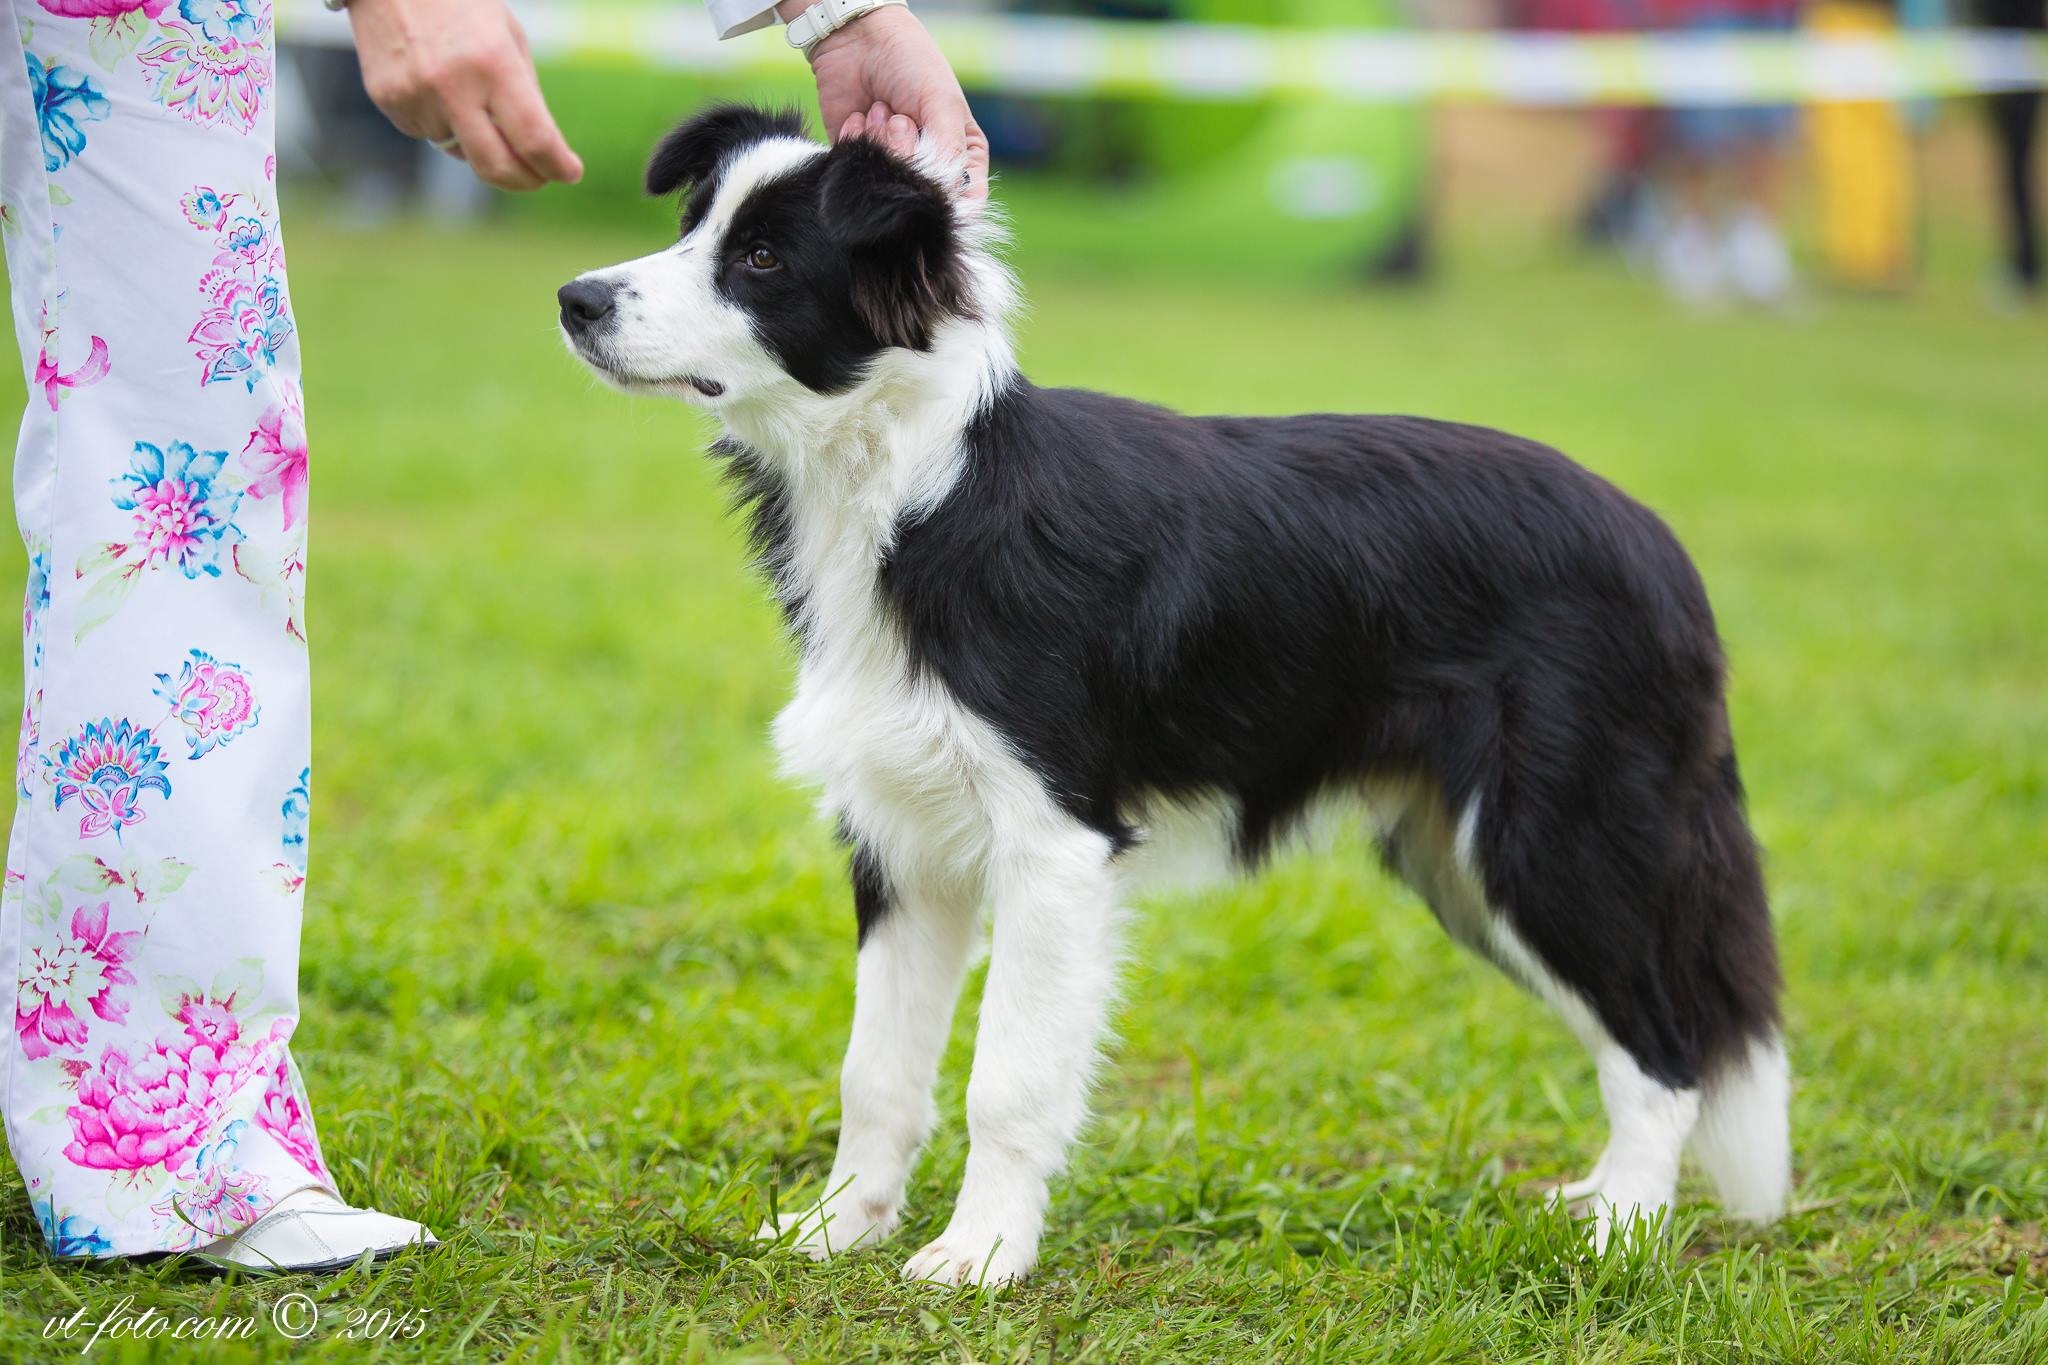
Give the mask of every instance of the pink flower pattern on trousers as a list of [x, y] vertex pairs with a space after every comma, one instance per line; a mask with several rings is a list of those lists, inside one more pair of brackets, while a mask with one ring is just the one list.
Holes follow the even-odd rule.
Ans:
[[282, 506], [282, 528], [288, 532], [305, 517], [308, 482], [308, 453], [301, 399], [296, 386], [286, 386], [286, 400], [267, 409], [242, 452], [243, 462], [255, 476], [245, 489], [249, 497], [261, 500], [275, 493]]
[[[199, 280], [199, 291], [207, 303], [188, 337], [203, 365], [201, 385], [240, 380], [249, 392], [274, 371], [282, 348], [294, 329], [284, 285], [284, 250], [272, 211], [261, 194], [223, 194], [209, 185], [194, 186], [179, 202], [184, 218], [197, 229], [215, 234], [213, 267]], [[229, 207], [247, 200], [246, 210], [230, 215]]]
[[185, 728], [192, 759], [199, 758], [256, 724], [259, 710], [248, 678], [238, 665], [220, 662], [208, 653], [194, 649], [175, 680], [168, 674], [158, 674], [157, 695], [170, 703], [173, 715]]
[[232, 1002], [186, 998], [182, 1001], [176, 1017], [186, 1025], [181, 1036], [162, 1038], [132, 1061], [122, 1048], [107, 1047], [96, 1064], [78, 1077], [77, 1102], [65, 1111], [74, 1135], [64, 1154], [75, 1165], [105, 1170], [138, 1170], [158, 1166], [174, 1171], [204, 1139], [211, 1116], [227, 1109], [233, 1096], [271, 1062], [272, 1048], [282, 1048], [290, 1029], [282, 1019], [254, 1046], [242, 1041]]
[[110, 349], [101, 336], [90, 336], [86, 355], [80, 363], [67, 372], [56, 358], [61, 350], [59, 328], [51, 319], [51, 307], [46, 302], [42, 309], [41, 324], [42, 338], [32, 382], [43, 394], [48, 407], [53, 411], [57, 410], [61, 400], [73, 390], [89, 387], [103, 381], [111, 371]]
[[271, 5], [215, 0], [206, 16], [195, 20], [185, 17], [199, 7], [183, 3], [174, 14], [159, 15], [159, 38], [136, 54], [139, 62], [149, 70], [153, 97], [166, 108], [199, 125], [224, 125], [245, 133], [254, 127], [271, 83]]
[[103, 902], [95, 908], [78, 907], [70, 919], [70, 941], [29, 949], [21, 971], [16, 1008], [16, 1025], [22, 1051], [29, 1059], [40, 1059], [55, 1051], [76, 1052], [87, 1043], [86, 1010], [109, 1023], [125, 1021], [129, 1005], [115, 995], [116, 988], [136, 985], [136, 977], [125, 966], [142, 931], [110, 932], [110, 905]]
[[39, 0], [41, 7], [53, 15], [70, 18], [114, 18], [138, 10], [151, 19], [157, 18], [168, 5], [169, 0]]
[[147, 818], [139, 803], [143, 792], [154, 791], [167, 799], [172, 793], [160, 749], [150, 729], [135, 726], [131, 720], [86, 722], [78, 734], [61, 742], [51, 763], [55, 807], [60, 809], [74, 797], [83, 805], [79, 828], [80, 837], [87, 840], [112, 831], [119, 837], [122, 830]]
[[241, 1169], [237, 1161], [240, 1143], [249, 1126], [243, 1119], [229, 1123], [217, 1141], [200, 1147], [176, 1174], [174, 1189], [151, 1207], [163, 1220], [185, 1227], [185, 1236], [176, 1240], [190, 1246], [228, 1236], [255, 1222], [267, 1208], [266, 1180], [258, 1174]]
[[280, 1055], [267, 1080], [262, 1106], [257, 1112], [257, 1124], [276, 1139], [281, 1147], [309, 1173], [325, 1180], [329, 1178], [319, 1147], [310, 1113], [292, 1076], [288, 1059]]

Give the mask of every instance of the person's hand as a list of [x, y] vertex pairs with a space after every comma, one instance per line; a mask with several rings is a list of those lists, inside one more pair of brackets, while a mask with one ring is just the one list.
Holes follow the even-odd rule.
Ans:
[[[808, 55], [815, 76], [824, 127], [835, 141], [867, 134], [905, 156], [914, 150], [921, 130], [941, 155], [961, 161], [968, 175], [961, 192], [972, 199], [986, 197], [989, 154], [987, 139], [974, 120], [952, 68], [922, 23], [903, 6], [890, 6], [865, 13], [816, 44]], [[811, 0], [784, 0], [777, 12], [786, 21], [807, 8]]]
[[403, 133], [429, 141], [470, 164], [481, 180], [505, 190], [531, 190], [551, 181], [572, 183], [582, 178], [582, 163], [563, 138], [545, 104], [523, 30], [501, 0], [356, 0], [348, 7], [367, 94]]

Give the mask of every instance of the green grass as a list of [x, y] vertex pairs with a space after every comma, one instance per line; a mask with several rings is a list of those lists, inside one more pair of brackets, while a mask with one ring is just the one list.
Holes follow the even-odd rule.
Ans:
[[[1427, 295], [1075, 276], [1025, 254], [1032, 373], [1208, 410], [1399, 409], [1497, 424], [1554, 442], [1664, 511], [1700, 559], [1732, 653], [1737, 728], [1786, 951], [1799, 1187], [1793, 1215], [1758, 1234], [1688, 1203], [1666, 1257], [1592, 1262], [1521, 1188], [1580, 1171], [1603, 1140], [1589, 1063], [1546, 1012], [1453, 948], [1356, 841], [1286, 862], [1258, 883], [1146, 907], [1097, 1119], [1057, 1192], [1039, 1276], [999, 1298], [899, 1284], [897, 1266], [942, 1224], [965, 1157], [961, 1102], [973, 1009], [964, 1009], [945, 1073], [942, 1126], [914, 1181], [907, 1227], [887, 1249], [822, 1266], [761, 1253], [747, 1240], [768, 1204], [823, 1176], [836, 1128], [836, 1069], [850, 1011], [853, 921], [839, 856], [802, 795], [774, 779], [764, 729], [789, 687], [788, 656], [685, 411], [597, 391], [553, 339], [551, 289], [579, 269], [651, 249], [647, 235], [534, 224], [469, 235], [337, 235], [313, 205], [291, 227], [317, 462], [311, 631], [317, 660], [316, 833], [298, 1050], [346, 1193], [427, 1218], [451, 1246], [378, 1275], [304, 1284], [338, 1327], [349, 1307], [426, 1313], [414, 1341], [373, 1347], [320, 1332], [312, 1354], [570, 1359], [2041, 1361], [2048, 1358], [2048, 1041], [2048, 538], [2048, 325], [1981, 313], [1959, 238], [1919, 299], [1821, 302], [1802, 317], [1680, 320], [1642, 285], [1495, 230]], [[164, 1313], [266, 1312], [286, 1285], [198, 1279], [171, 1266], [51, 1267], [12, 1175], [0, 1203], [0, 1358], [61, 1359], [44, 1321], [129, 1296]], [[283, 1356], [294, 1348], [268, 1331], [214, 1358]], [[96, 1359], [176, 1350], [101, 1344]]]

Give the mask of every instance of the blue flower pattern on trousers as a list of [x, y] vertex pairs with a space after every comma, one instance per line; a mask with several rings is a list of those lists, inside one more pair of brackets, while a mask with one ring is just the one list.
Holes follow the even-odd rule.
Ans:
[[32, 53], [25, 56], [31, 97], [38, 121], [46, 173], [60, 170], [86, 149], [87, 140], [82, 124], [108, 119], [111, 113], [111, 101], [81, 73], [68, 66], [44, 62]]

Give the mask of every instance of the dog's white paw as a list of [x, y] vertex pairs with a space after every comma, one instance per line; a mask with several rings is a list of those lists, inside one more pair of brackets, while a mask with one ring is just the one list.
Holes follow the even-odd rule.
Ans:
[[952, 1286], [973, 1285], [991, 1287], [1018, 1282], [1027, 1276], [1035, 1265], [1037, 1256], [1036, 1239], [1019, 1236], [1014, 1241], [994, 1236], [957, 1233], [951, 1228], [910, 1258], [902, 1270], [903, 1278]]
[[1546, 1195], [1553, 1206], [1563, 1208], [1573, 1219], [1590, 1223], [1588, 1230], [1596, 1253], [1604, 1251], [1617, 1232], [1649, 1238], [1652, 1229], [1663, 1227], [1676, 1195], [1672, 1184], [1656, 1179], [1633, 1178], [1627, 1170], [1610, 1169], [1604, 1159], [1587, 1178], [1554, 1186]]
[[877, 1203], [864, 1206], [859, 1201], [841, 1197], [797, 1212], [788, 1212], [765, 1221], [755, 1235], [757, 1240], [777, 1244], [779, 1248], [791, 1250], [817, 1261], [874, 1245], [893, 1233], [899, 1221], [898, 1208]]
[[1629, 1188], [1624, 1182], [1613, 1182], [1586, 1196], [1579, 1204], [1591, 1218], [1591, 1233], [1595, 1252], [1604, 1251], [1617, 1234], [1648, 1244], [1664, 1230], [1675, 1195], [1674, 1188]]
[[1574, 1218], [1588, 1217], [1592, 1214], [1594, 1198], [1602, 1190], [1602, 1172], [1598, 1166], [1588, 1176], [1579, 1180], [1559, 1182], [1538, 1192], [1552, 1207], [1561, 1209]]

